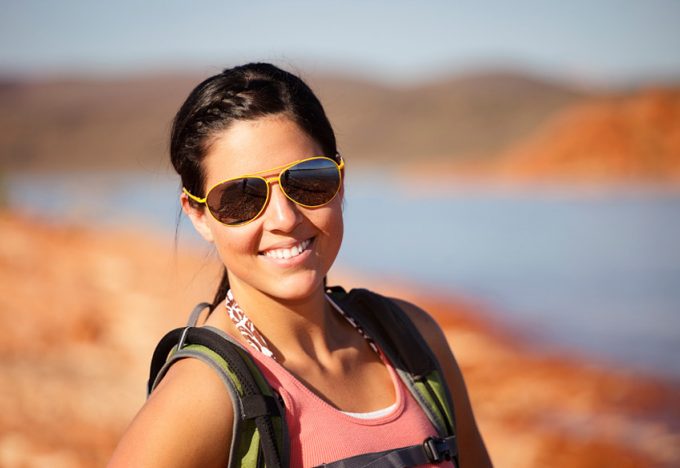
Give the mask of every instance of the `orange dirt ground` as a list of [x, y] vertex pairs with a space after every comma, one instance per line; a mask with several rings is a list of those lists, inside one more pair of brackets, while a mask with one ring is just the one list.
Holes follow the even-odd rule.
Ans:
[[[0, 309], [4, 331], [0, 344], [0, 467], [91, 467], [104, 465], [122, 432], [144, 400], [147, 367], [154, 345], [164, 332], [182, 324], [195, 301], [208, 299], [217, 278], [214, 257], [183, 247], [179, 250], [149, 234], [42, 225], [18, 215], [0, 211]], [[680, 391], [669, 384], [560, 357], [542, 355], [526, 349], [514, 338], [493, 326], [478, 307], [456, 298], [438, 297], [401, 286], [380, 287], [380, 283], [344, 273], [330, 279], [348, 286], [358, 284], [414, 301], [434, 315], [443, 326], [464, 373], [480, 428], [495, 464], [500, 467], [680, 467]]]

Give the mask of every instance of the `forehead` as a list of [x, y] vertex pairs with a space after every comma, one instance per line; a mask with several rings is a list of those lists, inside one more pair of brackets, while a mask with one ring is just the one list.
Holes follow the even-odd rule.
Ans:
[[207, 186], [222, 180], [247, 174], [263, 171], [301, 159], [321, 155], [321, 147], [294, 122], [288, 118], [275, 116], [246, 121], [236, 121], [225, 130], [216, 135], [207, 153], [203, 163]]

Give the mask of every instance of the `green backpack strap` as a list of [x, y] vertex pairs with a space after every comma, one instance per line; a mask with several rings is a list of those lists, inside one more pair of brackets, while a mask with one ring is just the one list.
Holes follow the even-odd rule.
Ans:
[[[354, 318], [385, 353], [395, 367], [400, 377], [424, 411], [441, 437], [451, 444], [452, 436], [455, 443], [455, 419], [451, 394], [446, 383], [439, 363], [425, 340], [411, 320], [406, 314], [394, 301], [365, 289], [354, 289], [347, 293], [342, 288], [334, 287], [329, 289], [330, 296], [343, 310]], [[457, 453], [457, 448], [451, 452]]]
[[[260, 466], [275, 467], [288, 466], [289, 443], [285, 415], [280, 397], [271, 388], [255, 363], [245, 350], [224, 333], [211, 327], [188, 326], [171, 331], [161, 339], [153, 355], [148, 386], [149, 394], [157, 386], [171, 366], [180, 359], [192, 357], [203, 361], [216, 370], [224, 382], [230, 394], [234, 409], [234, 421], [229, 466]], [[192, 314], [197, 316], [198, 305]]]

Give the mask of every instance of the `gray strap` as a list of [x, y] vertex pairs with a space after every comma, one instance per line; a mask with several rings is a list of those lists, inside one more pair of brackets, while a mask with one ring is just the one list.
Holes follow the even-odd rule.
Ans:
[[196, 326], [199, 318], [204, 309], [212, 307], [210, 303], [200, 303], [195, 306], [190, 315], [189, 319], [187, 323], [187, 327], [192, 327]]
[[185, 345], [187, 334], [191, 328], [196, 326], [201, 313], [204, 309], [212, 307], [209, 303], [200, 303], [195, 306], [191, 314], [187, 324], [182, 333], [176, 347], [177, 350], [181, 350]]
[[445, 460], [451, 460], [456, 454], [456, 447], [455, 436], [451, 436], [443, 439], [437, 438], [429, 438], [422, 444], [415, 445], [396, 449], [359, 455], [341, 460], [321, 465], [316, 468], [359, 468], [408, 467], [434, 463], [439, 463]]

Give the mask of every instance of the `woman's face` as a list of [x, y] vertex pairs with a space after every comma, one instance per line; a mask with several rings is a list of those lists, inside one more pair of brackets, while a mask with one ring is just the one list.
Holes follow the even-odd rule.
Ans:
[[[324, 278], [338, 254], [343, 234], [342, 204], [343, 189], [327, 205], [313, 209], [301, 207], [288, 199], [276, 182], [270, 184], [270, 199], [263, 213], [254, 221], [242, 226], [228, 227], [215, 220], [208, 211], [189, 208], [185, 195], [182, 202], [198, 231], [208, 240], [214, 242], [218, 253], [228, 271], [231, 288], [239, 294], [254, 289], [273, 297], [286, 300], [303, 299], [322, 287]], [[203, 162], [207, 189], [225, 179], [262, 171], [306, 158], [322, 155], [321, 147], [292, 121], [285, 117], [273, 116], [250, 121], [237, 121], [215, 138]], [[274, 172], [261, 175], [267, 177], [279, 175]], [[291, 258], [276, 258], [286, 255]], [[300, 254], [299, 247], [305, 247]]]

